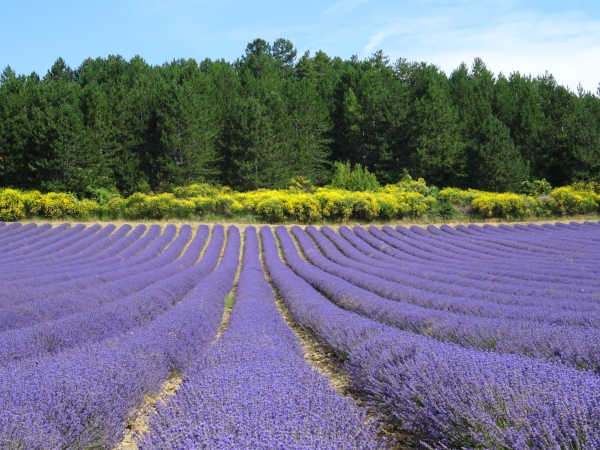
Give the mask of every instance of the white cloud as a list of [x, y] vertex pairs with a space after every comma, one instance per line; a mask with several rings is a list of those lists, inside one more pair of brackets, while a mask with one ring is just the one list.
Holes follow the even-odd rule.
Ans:
[[429, 30], [434, 27], [445, 27], [446, 18], [418, 18], [416, 19], [405, 19], [395, 20], [391, 23], [383, 27], [369, 38], [368, 42], [363, 48], [364, 53], [368, 54], [380, 48], [380, 44], [389, 40], [390, 38], [395, 37], [400, 41], [407, 40], [416, 42], [420, 40], [424, 40], [429, 33]]
[[433, 19], [412, 21], [405, 18], [382, 27], [372, 34], [364, 48], [366, 54], [380, 47], [393, 58], [402, 57], [412, 60], [431, 62], [439, 66], [448, 73], [454, 69], [462, 62], [471, 63], [475, 57], [481, 57], [488, 67], [496, 73], [502, 72], [507, 75], [515, 71], [525, 74], [540, 75], [547, 71], [554, 75], [559, 84], [565, 85], [574, 91], [580, 82], [586, 91], [596, 92], [600, 78], [600, 20], [594, 20], [576, 12], [553, 15], [529, 12], [506, 14], [485, 23], [466, 23], [457, 16], [449, 15], [439, 16], [437, 21]]
[[392, 35], [396, 34], [392, 29], [387, 31], [381, 31], [372, 36], [367, 43], [364, 48], [365, 53], [370, 53], [383, 41]]

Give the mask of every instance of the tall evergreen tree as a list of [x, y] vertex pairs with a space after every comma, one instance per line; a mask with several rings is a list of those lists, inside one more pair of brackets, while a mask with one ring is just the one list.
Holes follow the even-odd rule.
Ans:
[[328, 181], [334, 161], [358, 162], [376, 174], [382, 183], [396, 182], [404, 169], [435, 184], [480, 187], [487, 189], [513, 189], [520, 179], [545, 178], [555, 185], [599, 176], [600, 98], [590, 93], [565, 90], [549, 73], [534, 78], [516, 73], [495, 76], [479, 58], [469, 67], [463, 64], [448, 77], [435, 66], [399, 60], [393, 65], [380, 50], [367, 59], [330, 57], [322, 51], [298, 56], [292, 42], [282, 38], [270, 43], [262, 39], [251, 41], [237, 62], [180, 60], [153, 67], [137, 56], [128, 61], [117, 55], [85, 60], [76, 70], [59, 57], [42, 78], [34, 73], [28, 76], [18, 75], [8, 66], [0, 75], [0, 186], [68, 190], [84, 196], [100, 186], [124, 193], [162, 189], [202, 180], [225, 183], [240, 189], [286, 186], [291, 176], [302, 175], [319, 184]]
[[478, 186], [482, 189], [500, 192], [517, 190], [521, 182], [527, 180], [529, 176], [529, 168], [511, 139], [509, 129], [500, 121], [494, 115], [490, 114], [483, 123], [481, 129], [482, 141], [478, 143], [477, 152], [472, 155], [472, 178], [479, 181]]
[[412, 64], [404, 67], [401, 75], [409, 83], [412, 100], [411, 112], [409, 116], [410, 135], [407, 144], [405, 166], [412, 173], [421, 177], [426, 177], [431, 183], [443, 186], [454, 185], [462, 185], [465, 175], [465, 146], [460, 132], [458, 111], [451, 99], [450, 90], [446, 76], [436, 66]]
[[171, 185], [175, 186], [204, 181], [215, 182], [219, 173], [218, 168], [217, 143], [219, 132], [216, 107], [210, 93], [211, 86], [208, 77], [198, 70], [195, 61], [179, 61], [164, 67], [164, 75], [165, 79], [161, 80], [161, 88], [158, 92], [156, 111], [156, 124], [159, 141], [158, 155], [155, 161], [159, 171], [157, 178], [163, 186]]

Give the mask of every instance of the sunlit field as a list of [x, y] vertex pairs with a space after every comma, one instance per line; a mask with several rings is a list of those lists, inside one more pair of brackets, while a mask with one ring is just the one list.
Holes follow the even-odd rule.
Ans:
[[33, 223], [0, 223], [0, 448], [19, 449], [48, 448], [400, 448], [408, 447], [547, 448], [600, 448], [600, 223], [385, 226], [281, 226], [197, 224], [47, 224]]

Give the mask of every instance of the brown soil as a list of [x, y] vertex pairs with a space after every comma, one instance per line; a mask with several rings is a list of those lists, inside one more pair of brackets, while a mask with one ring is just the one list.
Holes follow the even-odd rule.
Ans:
[[[234, 284], [232, 289], [227, 296], [225, 300], [223, 316], [222, 321], [215, 338], [215, 343], [227, 329], [229, 323], [231, 312], [235, 304], [237, 291], [237, 287], [240, 274], [241, 275], [244, 244], [244, 235], [245, 234], [241, 233], [240, 247], [237, 270], [234, 281]], [[228, 304], [227, 300], [229, 297], [232, 301], [232, 303]]]
[[[343, 370], [343, 364], [333, 350], [321, 342], [312, 334], [300, 326], [294, 319], [285, 302], [274, 285], [264, 263], [262, 251], [262, 240], [259, 254], [264, 274], [274, 293], [276, 306], [287, 325], [291, 328], [298, 338], [301, 344], [305, 359], [310, 366], [315, 369], [329, 381], [329, 385], [341, 395], [352, 398], [359, 407], [366, 407], [360, 396], [352, 388], [348, 374]], [[386, 437], [389, 442], [395, 442], [393, 449], [409, 449], [418, 448], [418, 443], [413, 436], [405, 433], [388, 424], [384, 417], [374, 410], [367, 410], [367, 421], [374, 421], [379, 428], [380, 435]], [[278, 238], [275, 239], [281, 261], [285, 261]], [[304, 258], [298, 247], [297, 243], [292, 235], [292, 239], [298, 248], [300, 256]]]
[[176, 393], [182, 382], [182, 378], [180, 374], [175, 374], [162, 384], [158, 394], [151, 396], [146, 396], [140, 406], [132, 416], [126, 427], [123, 440], [115, 447], [115, 450], [137, 450], [138, 448], [135, 438], [142, 435], [148, 431], [148, 426], [150, 417], [156, 410], [156, 406], [159, 402], [166, 404], [167, 400]]
[[[169, 398], [176, 394], [181, 385], [183, 380], [181, 374], [175, 374], [162, 384], [159, 393], [156, 395], [145, 397], [140, 405], [131, 415], [131, 417], [126, 426], [123, 440], [116, 446], [114, 450], [137, 450], [136, 436], [138, 438], [149, 431], [148, 423], [155, 410], [159, 401], [165, 405]], [[225, 305], [222, 321], [217, 334], [215, 341], [219, 339], [222, 334], [227, 328], [231, 311], [233, 305], [229, 306]], [[235, 292], [239, 275], [241, 271], [241, 264], [242, 252], [240, 251], [238, 270], [236, 276], [232, 292], [235, 297]], [[210, 227], [209, 237], [202, 251], [200, 259], [202, 258], [212, 237], [214, 231], [214, 227]], [[221, 261], [223, 257], [228, 238], [227, 231], [218, 261], [217, 266]], [[243, 248], [243, 234], [241, 237], [241, 248]]]
[[[559, 222], [567, 223], [569, 222], [600, 221], [600, 215], [579, 215], [566, 217], [531, 219], [520, 221], [509, 221], [495, 218], [484, 220], [477, 220], [471, 221], [464, 219], [444, 221], [431, 221], [415, 219], [406, 220], [365, 222], [355, 221], [330, 223], [326, 222], [314, 223], [313, 226], [328, 226], [334, 229], [344, 226], [352, 227], [356, 225], [363, 226], [368, 226], [373, 225], [379, 227], [387, 225], [392, 226], [401, 225], [407, 227], [414, 225], [421, 226], [425, 226], [430, 225], [439, 226], [443, 224], [454, 226], [461, 224], [467, 225], [471, 224], [482, 225], [486, 224], [497, 225], [502, 223], [510, 225], [517, 224], [553, 224]], [[204, 220], [174, 220], [152, 221], [129, 221], [125, 220], [101, 221], [97, 220], [79, 221], [74, 221], [66, 219], [62, 220], [52, 220], [40, 218], [24, 220], [22, 223], [32, 222], [41, 224], [48, 223], [55, 225], [61, 224], [67, 222], [74, 224], [81, 223], [88, 225], [96, 223], [105, 224], [112, 223], [118, 226], [128, 224], [135, 226], [139, 224], [150, 225], [157, 224], [163, 228], [169, 224], [180, 226], [186, 224], [194, 227], [203, 224], [212, 225], [216, 224], [231, 225], [235, 225], [243, 232], [247, 226], [252, 226], [258, 228], [265, 225], [271, 227], [275, 227], [279, 225], [290, 227], [294, 225], [303, 226], [307, 226], [307, 224], [284, 223], [280, 224], [255, 223], [251, 221], [238, 221], [225, 218], [217, 220], [212, 218]]]

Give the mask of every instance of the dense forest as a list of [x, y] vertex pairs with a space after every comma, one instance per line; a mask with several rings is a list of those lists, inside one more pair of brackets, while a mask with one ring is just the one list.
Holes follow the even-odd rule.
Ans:
[[167, 190], [199, 181], [230, 186], [239, 190], [285, 187], [298, 174], [318, 185], [329, 181], [335, 160], [361, 164], [376, 175], [380, 183], [394, 183], [406, 172], [439, 186], [470, 187], [497, 191], [514, 190], [525, 180], [546, 178], [553, 186], [577, 180], [598, 179], [600, 164], [600, 98], [581, 89], [576, 94], [559, 85], [550, 74], [535, 77], [514, 73], [508, 76], [492, 73], [481, 59], [475, 59], [470, 68], [464, 63], [448, 75], [434, 65], [403, 60], [392, 62], [380, 51], [367, 59], [331, 57], [321, 51], [298, 56], [292, 42], [281, 38], [271, 44], [259, 38], [247, 45], [245, 52], [236, 62], [186, 59], [151, 67], [139, 56], [128, 61], [118, 56], [85, 60], [77, 69], [69, 68], [60, 57], [43, 77], [18, 75], [8, 65], [0, 76], [0, 186], [49, 191], [69, 191], [84, 197], [98, 187], [125, 193]]

